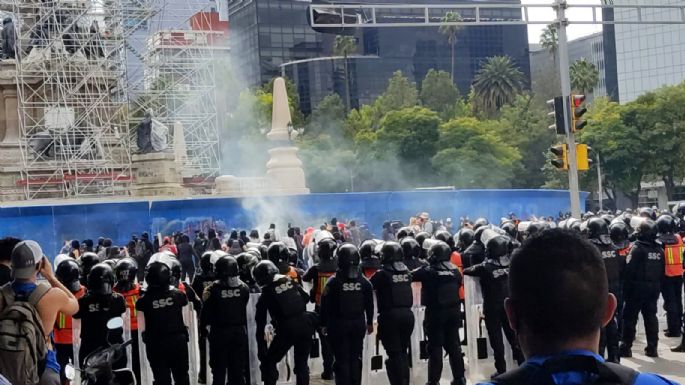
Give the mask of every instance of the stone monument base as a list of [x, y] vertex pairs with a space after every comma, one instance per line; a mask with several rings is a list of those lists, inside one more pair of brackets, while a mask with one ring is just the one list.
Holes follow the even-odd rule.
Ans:
[[266, 176], [270, 183], [271, 188], [274, 195], [286, 195], [309, 194], [310, 190], [306, 187], [304, 172], [302, 168], [302, 163], [297, 156], [298, 148], [290, 146], [288, 147], [279, 147], [273, 148], [268, 151], [271, 157], [267, 164], [267, 169]]
[[158, 153], [137, 154], [132, 156], [132, 167], [135, 180], [132, 186], [132, 195], [139, 197], [166, 196], [177, 197], [186, 195], [186, 191], [182, 186], [182, 179], [179, 168], [173, 153], [156, 152]]
[[[0, 202], [14, 202], [21, 201], [26, 199], [25, 193], [23, 188], [17, 185], [17, 183], [22, 177], [19, 166], [13, 166], [11, 167], [0, 167]], [[16, 158], [17, 165], [20, 161], [19, 158]]]

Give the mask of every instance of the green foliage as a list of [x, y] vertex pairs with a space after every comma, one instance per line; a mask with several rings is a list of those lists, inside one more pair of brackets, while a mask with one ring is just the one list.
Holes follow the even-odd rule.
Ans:
[[346, 57], [350, 54], [356, 51], [356, 41], [355, 37], [351, 36], [347, 36], [337, 35], [334, 41], [334, 47], [333, 49], [336, 55], [338, 55]]
[[443, 120], [448, 120], [456, 115], [459, 101], [459, 93], [452, 81], [451, 75], [443, 71], [436, 71], [431, 69], [426, 75], [421, 85], [420, 99], [424, 106], [438, 113]]
[[591, 63], [584, 58], [582, 58], [574, 62], [570, 67], [570, 77], [572, 88], [577, 91], [584, 94], [588, 94], [593, 92], [594, 88], [599, 82], [599, 72], [595, 65]]
[[396, 71], [390, 79], [388, 83], [388, 86], [385, 91], [376, 101], [380, 109], [384, 114], [393, 111], [399, 110], [406, 107], [411, 107], [418, 104], [418, 92], [415, 83], [410, 82], [402, 73], [401, 71]]
[[515, 66], [510, 57], [506, 56], [495, 56], [487, 59], [484, 63], [474, 79], [473, 90], [473, 97], [472, 101], [477, 110], [482, 112], [488, 116], [492, 116], [503, 106], [511, 102], [522, 91], [524, 83], [524, 74]]
[[555, 24], [549, 24], [543, 31], [540, 37], [540, 44], [543, 48], [547, 49], [550, 54], [553, 58], [553, 59], [556, 64], [556, 57], [558, 41], [558, 33], [557, 28]]
[[[455, 48], [457, 40], [457, 33], [464, 27], [457, 25], [441, 25], [439, 28], [439, 32], [447, 37], [451, 50], [451, 69], [450, 76], [454, 79], [455, 63]], [[442, 23], [453, 23], [460, 22], [463, 20], [461, 16], [458, 12], [454, 11], [448, 11], [442, 19]]]

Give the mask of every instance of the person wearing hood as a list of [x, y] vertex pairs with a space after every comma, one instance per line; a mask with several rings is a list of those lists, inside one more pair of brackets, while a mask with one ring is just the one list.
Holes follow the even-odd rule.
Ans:
[[514, 359], [520, 364], [525, 360], [519, 347], [515, 334], [508, 321], [504, 306], [504, 301], [509, 295], [509, 288], [508, 283], [510, 259], [512, 244], [510, 237], [505, 233], [501, 233], [490, 228], [483, 230], [480, 239], [484, 246], [486, 260], [481, 263], [464, 270], [464, 274], [480, 278], [480, 283], [483, 299], [483, 311], [485, 318], [485, 322], [491, 346], [494, 352], [495, 366], [497, 372], [492, 377], [507, 372], [502, 335], [503, 331], [511, 347]]
[[364, 334], [373, 332], [374, 299], [372, 285], [361, 273], [360, 265], [361, 261], [360, 255], [356, 246], [350, 243], [345, 243], [336, 250], [337, 268], [335, 275], [328, 280], [322, 294], [320, 310], [322, 333], [327, 336], [331, 345], [335, 359], [334, 368], [336, 385], [361, 385], [362, 371], [362, 357]]
[[247, 319], [246, 310], [250, 294], [248, 286], [240, 280], [238, 262], [231, 256], [223, 256], [215, 262], [216, 280], [204, 290], [202, 297], [203, 305], [200, 320], [201, 333], [206, 334], [209, 327], [207, 339], [209, 343], [209, 364], [211, 368], [213, 377], [213, 385], [223, 385], [227, 383], [234, 385], [245, 385], [245, 378], [243, 371], [248, 353]]
[[661, 292], [664, 302], [663, 306], [667, 317], [667, 326], [666, 337], [681, 337], [682, 320], [683, 310], [682, 298], [683, 286], [683, 252], [684, 250], [682, 238], [676, 233], [676, 227], [674, 218], [671, 215], [667, 214], [659, 217], [656, 222], [659, 240], [664, 247], [665, 265], [665, 270], [661, 285]]
[[369, 279], [377, 296], [378, 318], [378, 335], [387, 355], [386, 365], [388, 378], [390, 385], [405, 385], [410, 383], [410, 374], [408, 356], [411, 335], [414, 328], [414, 316], [411, 308], [413, 304], [412, 275], [403, 262], [404, 258], [401, 245], [396, 242], [390, 241], [384, 243], [380, 249], [382, 267]]
[[442, 372], [443, 360], [443, 350], [447, 353], [453, 380], [450, 385], [466, 385], [464, 364], [459, 337], [459, 329], [462, 324], [462, 320], [460, 307], [461, 303], [457, 293], [462, 283], [462, 276], [457, 267], [450, 262], [452, 250], [444, 241], [437, 241], [430, 248], [428, 254], [429, 265], [421, 267], [413, 271], [412, 276], [413, 281], [421, 283], [421, 302], [426, 308], [424, 326], [428, 343], [428, 378], [427, 385], [439, 385]]
[[621, 357], [632, 357], [632, 345], [635, 338], [638, 315], [642, 314], [644, 320], [647, 343], [644, 354], [650, 357], [658, 357], [658, 332], [657, 303], [660, 293], [660, 287], [665, 268], [663, 247], [658, 241], [656, 223], [650, 219], [634, 217], [634, 225], [636, 241], [627, 257], [624, 278], [624, 319], [622, 341], [620, 347]]
[[[613, 294], [617, 299], [617, 303], [621, 304], [622, 292], [623, 273], [625, 268], [625, 260], [619, 256], [617, 251], [613, 244], [609, 235], [609, 230], [605, 220], [599, 217], [595, 217], [588, 220], [587, 227], [587, 233], [588, 239], [599, 251], [604, 263], [607, 277], [609, 293]], [[614, 317], [601, 331], [600, 340], [599, 354], [604, 355], [605, 348], [607, 352], [607, 360], [610, 362], [619, 363], [620, 359], [619, 350], [619, 335], [618, 320], [621, 316], [620, 307], [617, 307]]]

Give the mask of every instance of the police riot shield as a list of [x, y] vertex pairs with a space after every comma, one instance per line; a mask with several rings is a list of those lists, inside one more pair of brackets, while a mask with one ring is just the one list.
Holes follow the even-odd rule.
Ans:
[[246, 311], [248, 340], [249, 356], [248, 358], [249, 362], [250, 385], [257, 385], [262, 383], [261, 378], [260, 363], [258, 357], [258, 350], [256, 338], [256, 322], [255, 318], [256, 312], [256, 304], [260, 294], [254, 293], [250, 294], [250, 298], [248, 302]]
[[[79, 351], [80, 349], [80, 340], [81, 320], [79, 319], [72, 318], [72, 343], [73, 355], [74, 359], [73, 364], [76, 369], [80, 369]], [[80, 373], [77, 373], [73, 381], [70, 382], [74, 385], [80, 385], [81, 381]]]
[[[373, 385], [387, 382], [387, 378], [384, 360], [385, 360], [383, 348], [378, 336], [377, 311], [376, 309], [374, 312], [374, 330], [371, 334], [367, 334], [364, 340], [362, 359], [362, 385]], [[375, 293], [374, 294], [374, 302], [377, 303]]]
[[199, 373], [199, 341], [197, 319], [195, 311], [192, 303], [187, 303], [189, 304], [183, 307], [183, 319], [189, 333], [188, 345], [189, 363], [189, 375], [191, 384], [197, 384]]
[[143, 340], [143, 336], [145, 332], [145, 322], [144, 313], [140, 311], [137, 312], [138, 324], [138, 332], [139, 347], [138, 352], [140, 359], [140, 375], [142, 384], [153, 384], [153, 376], [151, 368], [147, 357], [145, 344]]
[[[129, 308], [122, 314], [123, 324], [123, 341], [126, 342], [131, 339], [131, 313]], [[132, 350], [132, 346], [130, 343], [126, 348], [126, 367], [131, 370], [133, 370], [132, 354], [133, 354]]]
[[[470, 382], [481, 382], [487, 379], [495, 370], [494, 366], [493, 351], [489, 343], [488, 333], [485, 325], [483, 313], [483, 301], [480, 283], [480, 279], [472, 276], [464, 276], [464, 285], [466, 309], [466, 319], [468, 331], [468, 338], [467, 353], [468, 364], [467, 377]], [[518, 365], [514, 363], [510, 345], [504, 336], [503, 337], [506, 363], [508, 368], [516, 368]]]
[[412, 312], [414, 316], [415, 323], [411, 338], [410, 353], [411, 360], [410, 362], [412, 383], [419, 383], [420, 378], [425, 378], [425, 374], [427, 370], [427, 360], [422, 359], [421, 349], [425, 347], [425, 335], [423, 325], [425, 314], [425, 306], [422, 306], [421, 301], [421, 283], [417, 282], [412, 283], [413, 301]]

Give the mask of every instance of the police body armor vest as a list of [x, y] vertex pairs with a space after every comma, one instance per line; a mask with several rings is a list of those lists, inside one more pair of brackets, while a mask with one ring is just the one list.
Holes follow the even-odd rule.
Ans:
[[411, 285], [412, 281], [410, 271], [400, 272], [392, 272], [385, 270], [389, 276], [391, 289], [392, 307], [403, 308], [403, 307], [410, 308], [413, 304], [413, 293]]
[[320, 306], [322, 293], [327, 283], [331, 276], [335, 275], [336, 268], [334, 263], [324, 263], [327, 262], [334, 262], [332, 261], [323, 261], [318, 265], [317, 278], [315, 297], [315, 302], [317, 306]]
[[[460, 304], [459, 292], [460, 286], [459, 280], [457, 274], [457, 270], [434, 270], [435, 278], [435, 284], [437, 287], [434, 300], [440, 307], [452, 307]], [[429, 301], [424, 303], [430, 303]]]
[[618, 254], [616, 250], [610, 245], [594, 244], [599, 250], [603, 259], [605, 267], [607, 278], [609, 284], [616, 283], [620, 282], [620, 262]]
[[[55, 321], [54, 330], [54, 342], [57, 344], [69, 344], [69, 345], [73, 343], [73, 335], [72, 324], [73, 320], [71, 316], [68, 316], [61, 312], [59, 312]], [[83, 285], [77, 292], [73, 293], [77, 300], [81, 298], [85, 295], [85, 288]]]
[[306, 309], [306, 304], [298, 289], [293, 281], [289, 279], [280, 279], [274, 283], [273, 289], [276, 301], [285, 319], [289, 319], [295, 317], [304, 313]]
[[339, 300], [339, 311], [341, 316], [346, 319], [356, 319], [362, 317], [364, 313], [364, 300], [363, 287], [360, 280], [341, 281], [341, 290]]
[[675, 234], [672, 242], [666, 243], [664, 248], [665, 262], [665, 275], [668, 277], [682, 277], [684, 272], [683, 263], [683, 252], [684, 250], [683, 241], [680, 235]]
[[212, 327], [223, 327], [242, 326], [246, 325], [247, 320], [245, 303], [248, 300], [244, 298], [249, 295], [249, 290], [246, 285], [240, 285], [236, 287], [230, 287], [220, 284], [214, 284], [211, 288], [211, 296], [217, 299], [218, 307], [214, 309], [214, 314], [212, 314]]
[[137, 282], [132, 289], [125, 292], [121, 292], [115, 289], [114, 291], [117, 292], [123, 296], [126, 302], [126, 307], [130, 310], [131, 326], [131, 330], [138, 330], [138, 326], [137, 311], [135, 307], [137, 301], [140, 296], [140, 287]]

